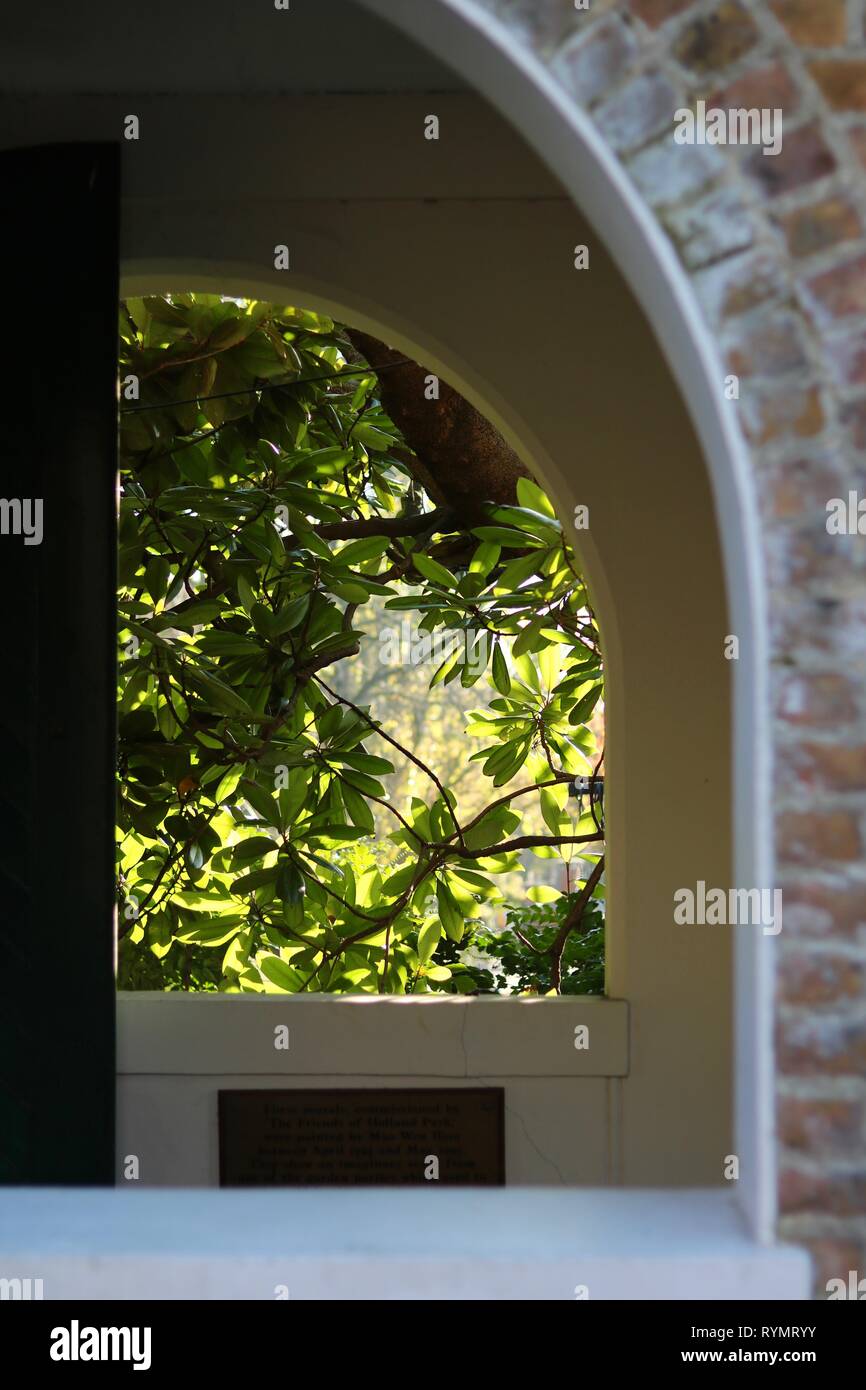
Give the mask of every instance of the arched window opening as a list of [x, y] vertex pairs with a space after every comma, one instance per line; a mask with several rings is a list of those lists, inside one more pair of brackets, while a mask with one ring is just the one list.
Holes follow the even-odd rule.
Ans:
[[118, 883], [120, 988], [277, 994], [602, 994], [604, 986], [604, 734], [602, 657], [598, 626], [574, 550], [575, 524], [563, 527], [546, 493], [495, 427], [445, 381], [378, 340], [313, 311], [209, 293], [125, 298], [120, 315], [121, 449]]

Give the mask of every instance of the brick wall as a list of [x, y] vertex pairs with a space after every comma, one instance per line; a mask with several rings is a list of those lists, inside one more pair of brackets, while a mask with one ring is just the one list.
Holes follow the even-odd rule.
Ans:
[[[830, 498], [866, 492], [866, 0], [589, 0], [589, 10], [576, 10], [574, 0], [479, 0], [532, 46], [578, 105], [587, 109], [675, 246], [731, 371], [740, 377], [739, 420], [751, 451], [766, 550], [771, 620], [777, 874], [784, 905], [777, 992], [777, 1032], [780, 1234], [812, 1248], [816, 1296], [825, 1296], [826, 1279], [866, 1269], [866, 771], [866, 539], [828, 534], [826, 504]], [[778, 107], [783, 111], [784, 145], [776, 157], [749, 146], [676, 145], [672, 137], [675, 110], [701, 98], [711, 107]]]

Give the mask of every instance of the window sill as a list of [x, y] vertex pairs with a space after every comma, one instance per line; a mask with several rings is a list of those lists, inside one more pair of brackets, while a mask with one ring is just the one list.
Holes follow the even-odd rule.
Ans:
[[[357, 1075], [590, 1077], [623, 1076], [628, 1072], [628, 1005], [623, 1001], [591, 996], [544, 998], [379, 997], [372, 995], [264, 995], [204, 993], [119, 992], [117, 1001], [118, 1069], [119, 1075]], [[289, 1027], [289, 1050], [274, 1048], [274, 1027]]]
[[308, 1189], [253, 1191], [7, 1189], [0, 1192], [0, 1272], [4, 1277], [42, 1279], [45, 1299], [163, 1299], [273, 1300], [282, 1287], [292, 1299], [575, 1300], [809, 1299], [810, 1264], [806, 1253], [790, 1246], [759, 1246], [749, 1237], [732, 1193], [707, 1191], [480, 1189]]

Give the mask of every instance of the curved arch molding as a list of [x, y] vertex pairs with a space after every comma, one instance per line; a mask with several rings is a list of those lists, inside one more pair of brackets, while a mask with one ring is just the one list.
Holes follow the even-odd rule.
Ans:
[[[363, 6], [400, 29], [455, 70], [495, 106], [546, 162], [595, 229], [649, 318], [677, 383], [703, 449], [714, 498], [733, 631], [740, 639], [740, 660], [733, 664], [734, 882], [743, 887], [772, 887], [773, 867], [770, 812], [769, 719], [765, 655], [768, 649], [766, 602], [757, 507], [746, 448], [723, 394], [724, 371], [686, 275], [653, 214], [635, 190], [600, 131], [510, 30], [471, 0], [359, 0]], [[772, 1028], [772, 938], [750, 931], [736, 941], [736, 1142], [741, 1174], [740, 1193], [754, 1233], [763, 1240], [771, 1239], [775, 1218]]]

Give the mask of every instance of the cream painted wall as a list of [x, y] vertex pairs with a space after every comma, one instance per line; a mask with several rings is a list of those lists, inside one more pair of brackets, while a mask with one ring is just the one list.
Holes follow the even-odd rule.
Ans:
[[[588, 225], [512, 131], [472, 96], [376, 97], [250, 100], [219, 98], [141, 100], [142, 140], [125, 148], [124, 258], [126, 291], [198, 288], [259, 295], [319, 307], [379, 332], [445, 375], [503, 428], [570, 518], [577, 502], [590, 506], [590, 533], [576, 537], [593, 590], [608, 655], [609, 992], [631, 1005], [631, 1068], [616, 1100], [622, 1121], [617, 1173], [624, 1184], [716, 1184], [731, 1150], [731, 940], [724, 928], [674, 926], [673, 893], [678, 887], [731, 884], [730, 669], [721, 652], [727, 624], [718, 537], [706, 470], [687, 415], [647, 323]], [[3, 144], [56, 138], [61, 115], [64, 137], [116, 138], [127, 105], [109, 98], [49, 105], [23, 99], [0, 109]], [[437, 147], [422, 140], [423, 115], [440, 113], [443, 135]], [[292, 271], [273, 271], [273, 246], [284, 241], [291, 249]], [[591, 271], [573, 269], [573, 247], [590, 245]]]
[[[416, 999], [364, 997], [336, 1000], [319, 995], [303, 997], [121, 993], [118, 998], [118, 1100], [117, 1183], [123, 1187], [218, 1185], [218, 1092], [223, 1089], [362, 1087], [501, 1087], [504, 1092], [506, 1181], [511, 1186], [607, 1186], [614, 1183], [618, 1126], [613, 1089], [628, 1069], [628, 1010], [624, 1002], [600, 999]], [[288, 1049], [274, 1048], [274, 1028], [288, 1027]], [[138, 1159], [138, 1178], [129, 1183], [128, 1156]], [[576, 1049], [575, 1028], [588, 1043]]]

